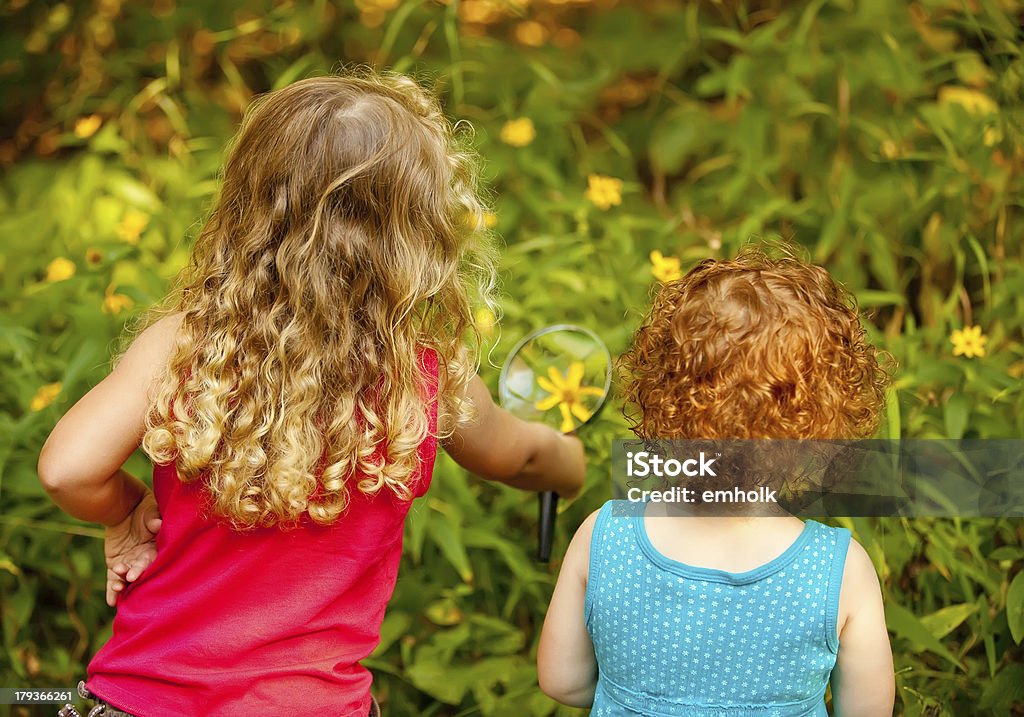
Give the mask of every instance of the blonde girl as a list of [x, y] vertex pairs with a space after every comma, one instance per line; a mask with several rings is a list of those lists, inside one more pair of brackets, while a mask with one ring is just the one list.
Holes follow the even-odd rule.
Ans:
[[[371, 715], [370, 673], [358, 663], [376, 647], [384, 610], [396, 582], [405, 513], [429, 487], [437, 444], [477, 475], [527, 489], [574, 494], [583, 481], [581, 444], [544, 426], [520, 422], [494, 405], [484, 384], [476, 376], [471, 305], [490, 301], [494, 275], [476, 190], [475, 160], [445, 120], [436, 101], [407, 77], [366, 74], [306, 79], [259, 98], [248, 111], [227, 156], [220, 193], [175, 291], [154, 311], [110, 375], [80, 400], [55, 427], [39, 457], [39, 478], [56, 503], [76, 518], [103, 523], [107, 528], [108, 602], [118, 606], [111, 639], [92, 659], [81, 693], [94, 695], [106, 715], [227, 715], [276, 713]], [[139, 445], [154, 463], [153, 492], [120, 467]]]

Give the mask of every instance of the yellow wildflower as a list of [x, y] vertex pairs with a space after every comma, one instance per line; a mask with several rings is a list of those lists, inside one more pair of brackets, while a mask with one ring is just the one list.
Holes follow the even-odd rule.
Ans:
[[102, 124], [102, 118], [96, 114], [78, 118], [75, 123], [74, 128], [74, 132], [75, 136], [81, 139], [86, 139], [95, 134]]
[[515, 29], [515, 36], [518, 42], [529, 47], [539, 47], [545, 44], [549, 37], [549, 33], [546, 27], [537, 21], [532, 20], [528, 20], [518, 24]]
[[502, 16], [501, 9], [498, 3], [493, 0], [464, 0], [458, 4], [458, 10], [460, 18], [464, 22], [472, 24], [491, 24], [500, 20]]
[[665, 283], [676, 281], [682, 278], [683, 274], [681, 268], [681, 263], [679, 257], [665, 257], [659, 250], [655, 250], [650, 253], [649, 257], [652, 265], [651, 269], [652, 273], [660, 282]]
[[575, 428], [573, 417], [584, 423], [592, 417], [592, 411], [587, 411], [582, 402], [582, 398], [589, 395], [603, 398], [604, 392], [601, 388], [580, 386], [584, 375], [584, 366], [582, 362], [576, 361], [570, 364], [565, 377], [562, 377], [554, 367], [548, 367], [548, 377], [537, 376], [537, 384], [551, 395], [535, 403], [536, 410], [547, 411], [558, 405], [562, 418], [561, 431], [566, 434]]
[[30, 409], [35, 412], [39, 411], [50, 405], [55, 400], [62, 390], [62, 382], [56, 382], [41, 386], [31, 400], [30, 405]]
[[360, 23], [367, 28], [375, 28], [380, 26], [386, 20], [386, 13], [382, 8], [376, 7], [372, 7], [361, 10], [360, 17]]
[[958, 356], [962, 355], [967, 358], [980, 357], [984, 357], [986, 352], [984, 347], [988, 340], [988, 337], [982, 334], [981, 326], [970, 326], [960, 330], [954, 330], [951, 335], [950, 339], [954, 346], [953, 355]]
[[117, 229], [118, 236], [127, 243], [133, 245], [137, 245], [141, 234], [148, 224], [150, 219], [149, 215], [134, 209], [129, 209], [125, 214], [120, 224]]
[[496, 318], [493, 312], [488, 307], [480, 307], [474, 312], [475, 325], [482, 335], [489, 337], [493, 336], [496, 323]]
[[886, 159], [895, 159], [901, 156], [901, 148], [892, 139], [888, 139], [883, 141], [880, 147], [881, 155]]
[[103, 256], [99, 250], [94, 248], [89, 248], [86, 252], [85, 257], [88, 264], [95, 266], [102, 262]]
[[131, 309], [134, 305], [134, 300], [127, 295], [115, 293], [112, 287], [108, 287], [102, 306], [102, 311], [108, 314], [115, 315], [126, 309]]
[[500, 133], [500, 137], [503, 142], [514, 147], [524, 147], [532, 143], [536, 136], [536, 132], [535, 127], [531, 119], [526, 117], [512, 119], [505, 123]]
[[466, 221], [469, 227], [476, 229], [482, 225], [489, 229], [497, 225], [497, 217], [494, 212], [484, 211], [479, 213], [470, 211], [466, 213]]
[[76, 267], [74, 263], [68, 259], [62, 257], [58, 257], [51, 261], [47, 267], [46, 274], [46, 281], [51, 283], [65, 280], [72, 277], [76, 272]]
[[585, 193], [585, 198], [602, 210], [606, 210], [613, 206], [621, 204], [621, 193], [624, 181], [616, 178], [591, 173], [588, 177], [588, 187]]
[[953, 104], [958, 104], [972, 114], [993, 114], [998, 112], [999, 106], [986, 94], [978, 90], [957, 86], [945, 86], [940, 88], [938, 98], [939, 103], [944, 105]]

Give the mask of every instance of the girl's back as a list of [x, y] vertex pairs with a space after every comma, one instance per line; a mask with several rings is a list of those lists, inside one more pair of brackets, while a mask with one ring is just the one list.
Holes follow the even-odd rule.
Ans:
[[[601, 509], [593, 528], [585, 603], [585, 619], [600, 668], [592, 715], [658, 714], [697, 717], [704, 715], [825, 715], [823, 698], [838, 650], [839, 597], [850, 532], [809, 521], [793, 536], [793, 518], [759, 518], [748, 524], [708, 524], [709, 519], [645, 515], [644, 504], [612, 500]], [[699, 523], [703, 541], [717, 541], [724, 560], [700, 560], [698, 566], [669, 556], [688, 553], [686, 542], [687, 523]], [[767, 545], [787, 545], [770, 559], [737, 573], [718, 568], [718, 564], [730, 565], [738, 554], [750, 559], [750, 539], [756, 531]]]
[[[358, 663], [376, 648], [385, 607], [393, 591], [401, 555], [403, 522], [411, 504], [386, 491], [371, 497], [353, 490], [345, 514], [331, 525], [319, 526], [305, 519], [296, 529], [282, 530], [276, 526], [241, 532], [210, 516], [209, 498], [200, 483], [182, 483], [172, 463], [154, 469], [154, 491], [163, 521], [157, 537], [157, 556], [140, 580], [123, 590], [110, 640], [90, 662], [87, 689], [133, 714], [150, 714], [158, 704], [162, 714], [231, 715], [277, 709], [290, 714], [299, 704], [307, 714], [369, 714], [371, 673]], [[416, 498], [428, 490], [436, 449], [436, 407], [428, 411], [430, 435], [418, 446], [419, 470], [411, 483]], [[427, 352], [421, 366], [430, 386], [437, 371], [436, 354]]]

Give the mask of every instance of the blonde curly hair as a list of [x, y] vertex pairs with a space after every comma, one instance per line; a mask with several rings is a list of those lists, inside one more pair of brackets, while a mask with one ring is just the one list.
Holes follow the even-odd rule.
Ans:
[[472, 410], [462, 396], [476, 369], [479, 337], [472, 323], [472, 306], [481, 301], [493, 307], [494, 263], [483, 225], [484, 208], [477, 194], [477, 159], [443, 116], [438, 102], [408, 77], [367, 73], [306, 79], [260, 97], [248, 110], [227, 156], [220, 193], [175, 291], [143, 320], [140, 331], [171, 311], [182, 313], [181, 327], [146, 422], [142, 448], [156, 464], [174, 463], [181, 481], [203, 480], [215, 512], [238, 529], [296, 524], [305, 513], [317, 524], [331, 524], [345, 511], [354, 475], [358, 490], [371, 495], [386, 489], [402, 499], [410, 499], [418, 465], [418, 448], [429, 432], [430, 393], [421, 368], [424, 350], [435, 350], [439, 365], [438, 409], [452, 428]]
[[890, 380], [891, 357], [867, 342], [854, 298], [822, 268], [799, 260], [791, 246], [780, 245], [781, 258], [772, 258], [758, 246], [747, 246], [734, 260], [703, 260], [681, 279], [662, 285], [629, 350], [618, 360], [626, 409], [633, 431], [642, 439], [858, 438], [873, 435], [885, 403], [885, 390]]

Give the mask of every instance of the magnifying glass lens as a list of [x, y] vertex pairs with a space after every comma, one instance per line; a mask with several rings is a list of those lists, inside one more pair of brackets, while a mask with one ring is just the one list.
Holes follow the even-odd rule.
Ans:
[[527, 420], [543, 422], [564, 432], [573, 431], [591, 419], [607, 397], [611, 378], [611, 360], [607, 349], [597, 336], [582, 327], [556, 326], [536, 332], [527, 337], [513, 350], [502, 372], [499, 388], [501, 404], [516, 416]]

